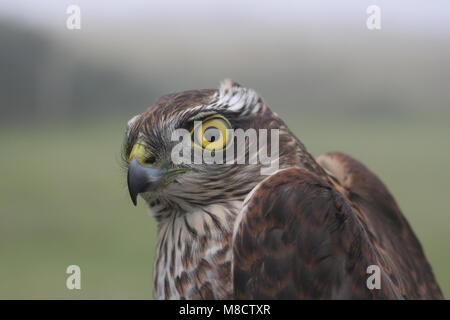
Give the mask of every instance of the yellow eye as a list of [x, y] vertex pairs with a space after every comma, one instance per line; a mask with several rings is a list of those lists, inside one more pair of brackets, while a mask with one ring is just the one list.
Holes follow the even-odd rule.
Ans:
[[226, 129], [232, 129], [227, 119], [223, 117], [219, 116], [214, 116], [214, 117], [203, 121], [199, 124], [195, 126], [192, 132], [193, 138], [195, 144], [211, 151], [214, 150], [218, 151], [224, 149], [231, 143], [232, 139], [230, 132]]

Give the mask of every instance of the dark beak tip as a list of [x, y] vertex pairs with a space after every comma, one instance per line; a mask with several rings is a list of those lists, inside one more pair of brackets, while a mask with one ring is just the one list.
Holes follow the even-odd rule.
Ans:
[[162, 171], [160, 169], [148, 168], [144, 167], [133, 157], [129, 165], [127, 176], [127, 181], [129, 193], [132, 201], [135, 207], [137, 204], [137, 200], [138, 194], [143, 192], [152, 190], [156, 188], [159, 184], [162, 175]]
[[130, 195], [131, 197], [132, 202], [134, 206], [137, 206], [137, 196]]
[[137, 204], [137, 197], [138, 193], [134, 191], [136, 190], [135, 189], [134, 185], [130, 180], [130, 171], [128, 171], [127, 176], [127, 183], [130, 197], [134, 206], [138, 205]]

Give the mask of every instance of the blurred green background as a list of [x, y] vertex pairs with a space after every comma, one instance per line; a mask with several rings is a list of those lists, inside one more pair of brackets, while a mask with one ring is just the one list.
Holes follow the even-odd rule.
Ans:
[[[441, 7], [402, 1], [392, 4], [382, 2], [382, 31], [368, 31], [365, 25], [366, 7], [373, 2], [344, 0], [339, 7], [330, 1], [303, 3], [284, 1], [279, 3], [250, 1], [244, 7], [233, 1], [209, 3], [205, 1], [181, 2], [112, 1], [110, 6], [77, 0], [82, 12], [82, 30], [70, 31], [65, 28], [67, 1], [42, 1], [39, 6], [25, 1], [4, 0], [0, 7], [0, 299], [106, 299], [126, 298], [147, 299], [152, 297], [152, 273], [156, 225], [141, 203], [134, 209], [127, 194], [125, 173], [120, 166], [120, 152], [127, 120], [150, 105], [160, 96], [169, 92], [198, 88], [216, 87], [222, 79], [228, 77], [256, 89], [270, 106], [281, 116], [315, 156], [328, 151], [343, 151], [359, 159], [380, 176], [394, 195], [421, 242], [446, 297], [450, 296], [450, 169], [450, 50], [449, 37], [448, 4], [437, 1]], [[67, 290], [65, 269], [72, 264], [80, 265], [82, 274], [82, 290]]]

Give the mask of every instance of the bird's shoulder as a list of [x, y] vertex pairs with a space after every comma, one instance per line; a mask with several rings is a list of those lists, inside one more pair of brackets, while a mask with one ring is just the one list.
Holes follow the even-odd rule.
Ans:
[[402, 295], [412, 298], [442, 298], [442, 294], [436, 281], [431, 268], [426, 258], [421, 245], [416, 236], [391, 193], [381, 179], [361, 162], [350, 156], [339, 152], [331, 152], [318, 157], [317, 161], [330, 176], [330, 181], [340, 192], [346, 200], [354, 208], [363, 227], [368, 235], [371, 242], [381, 254], [382, 263], [391, 277], [398, 287]]
[[[281, 170], [259, 183], [247, 197], [236, 222], [233, 238], [233, 258], [232, 269], [235, 298], [359, 298], [442, 298], [441, 293], [419, 243], [388, 190], [380, 180], [360, 162], [343, 154], [334, 153], [319, 157], [318, 162], [330, 176], [322, 176], [301, 168], [290, 168]], [[381, 273], [381, 290], [369, 290], [366, 283], [368, 277], [367, 266], [378, 265]]]
[[383, 279], [384, 290], [374, 292], [367, 289], [366, 282], [366, 267], [378, 263], [378, 255], [375, 249], [371, 246], [366, 233], [356, 217], [354, 210], [329, 181], [305, 169], [297, 168], [290, 168], [279, 171], [258, 184], [246, 200], [236, 224], [233, 240], [233, 258], [232, 269], [235, 298], [258, 299], [276, 298], [281, 299], [293, 299], [346, 298], [401, 297], [388, 277]]

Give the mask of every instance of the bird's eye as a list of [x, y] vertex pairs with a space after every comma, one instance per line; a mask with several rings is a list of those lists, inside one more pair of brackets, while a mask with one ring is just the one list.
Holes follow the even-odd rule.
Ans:
[[209, 150], [221, 150], [226, 148], [230, 143], [232, 139], [230, 136], [230, 131], [226, 131], [231, 128], [230, 124], [226, 118], [219, 116], [214, 116], [213, 118], [207, 119], [202, 121], [201, 124], [195, 126], [192, 132], [193, 140], [196, 145]]

